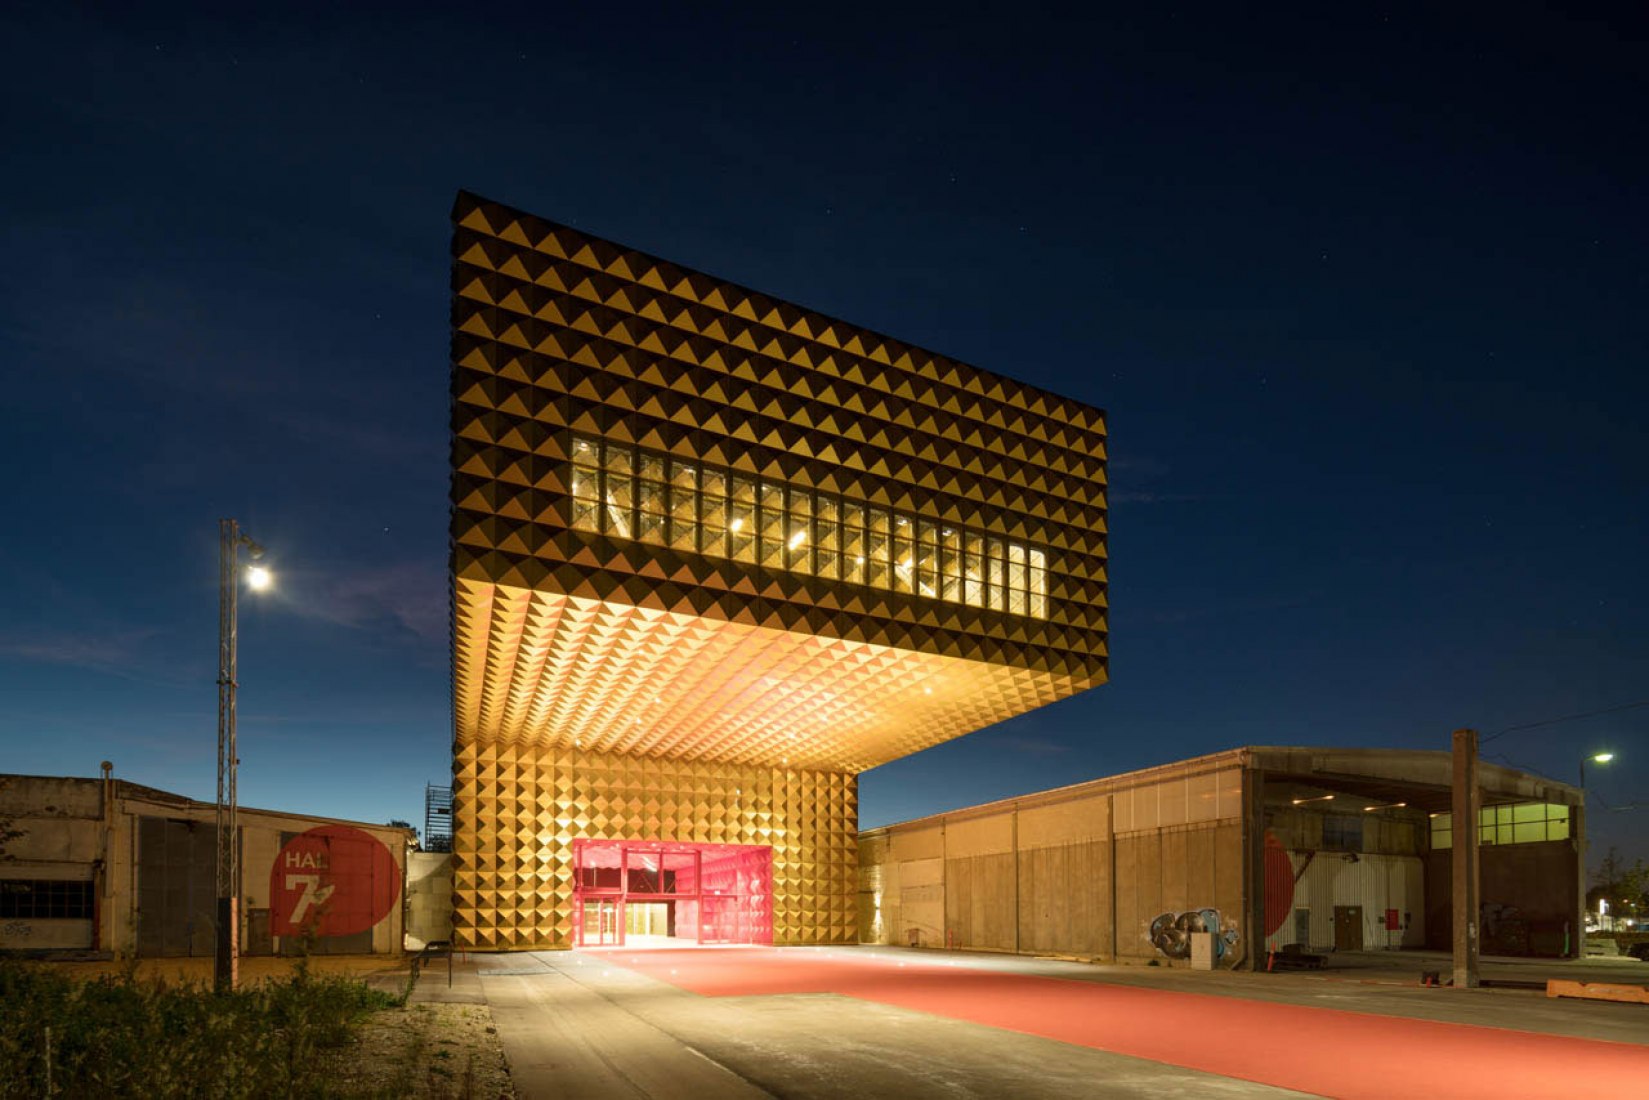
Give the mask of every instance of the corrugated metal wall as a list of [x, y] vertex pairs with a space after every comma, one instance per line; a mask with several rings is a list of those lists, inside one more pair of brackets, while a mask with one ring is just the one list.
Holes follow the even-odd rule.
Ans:
[[[1425, 946], [1423, 861], [1415, 856], [1296, 851], [1288, 852], [1296, 875], [1290, 914], [1281, 928], [1267, 939], [1268, 951], [1296, 943], [1310, 949], [1330, 949], [1336, 946], [1335, 909], [1355, 910], [1362, 950]], [[1387, 910], [1397, 910], [1399, 928], [1393, 929], [1386, 925]], [[1300, 937], [1302, 921], [1307, 935]]]

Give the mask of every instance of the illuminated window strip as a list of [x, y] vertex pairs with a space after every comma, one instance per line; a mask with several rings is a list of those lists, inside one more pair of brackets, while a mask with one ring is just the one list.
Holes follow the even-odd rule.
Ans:
[[[1517, 803], [1482, 807], [1479, 816], [1479, 844], [1484, 845], [1500, 845], [1570, 839], [1570, 808], [1564, 805], [1537, 803]], [[1432, 814], [1430, 819], [1431, 845], [1433, 850], [1452, 848], [1452, 813]]]
[[656, 455], [591, 437], [573, 437], [571, 525], [575, 528], [732, 560], [1037, 618], [1048, 616], [1047, 552], [979, 532], [758, 478]]

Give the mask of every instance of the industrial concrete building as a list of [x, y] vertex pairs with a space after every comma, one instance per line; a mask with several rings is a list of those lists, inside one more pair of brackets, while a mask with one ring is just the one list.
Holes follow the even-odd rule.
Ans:
[[[215, 941], [216, 806], [115, 778], [107, 773], [100, 779], [0, 775], [0, 818], [21, 834], [0, 852], [0, 951], [35, 953], [81, 952], [146, 957], [213, 956]], [[241, 944], [243, 954], [318, 953], [393, 953], [402, 950], [403, 891], [412, 830], [242, 807], [239, 811]]]
[[852, 943], [856, 938], [856, 788], [860, 771], [1103, 683], [1106, 667], [1104, 418], [1100, 411], [466, 193], [453, 209], [452, 458], [454, 939], [463, 946], [507, 950], [612, 942], [637, 929], [692, 942]]
[[[862, 832], [859, 836], [859, 925], [861, 941], [1119, 960], [1188, 960], [1193, 932], [1210, 932], [1217, 966], [1261, 965], [1269, 951], [1450, 947], [1451, 758], [1446, 752], [1249, 747]], [[1580, 951], [1579, 880], [1584, 807], [1577, 788], [1503, 767], [1481, 766], [1482, 950], [1491, 954], [1560, 956]]]

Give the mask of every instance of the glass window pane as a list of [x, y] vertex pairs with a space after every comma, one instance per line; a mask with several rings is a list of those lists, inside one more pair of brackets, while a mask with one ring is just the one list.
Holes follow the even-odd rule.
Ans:
[[1008, 610], [1007, 587], [1007, 566], [1005, 545], [1002, 539], [988, 539], [987, 549], [988, 555], [987, 571], [988, 577], [988, 604], [993, 610], [1004, 611]]
[[627, 475], [633, 473], [635, 450], [625, 445], [608, 441], [603, 444], [604, 467], [610, 471], [616, 471]]
[[638, 521], [636, 537], [643, 541], [658, 543], [664, 541], [666, 489], [663, 480], [643, 478], [638, 480], [637, 491]]
[[726, 541], [727, 509], [727, 476], [721, 471], [706, 469], [701, 472], [700, 505], [700, 552], [710, 556], [725, 557], [728, 553]]
[[590, 531], [599, 531], [599, 471], [593, 466], [573, 465], [570, 485], [572, 505], [571, 525], [575, 528]]
[[841, 550], [843, 555], [841, 576], [843, 580], [861, 584], [866, 583], [866, 568], [867, 542], [865, 534], [865, 509], [857, 504], [844, 502], [842, 508]]
[[[634, 530], [634, 481], [629, 469], [631, 453], [608, 443], [604, 449], [610, 458], [604, 476], [604, 529], [617, 537], [631, 538]], [[611, 459], [616, 451], [621, 462]]]
[[1044, 551], [1032, 548], [1029, 552], [1029, 614], [1039, 618], [1046, 618], [1048, 614], [1048, 577], [1046, 569], [1046, 555]]
[[738, 561], [752, 563], [756, 562], [756, 482], [754, 478], [735, 475], [730, 479], [729, 540], [729, 556]]
[[965, 551], [962, 564], [963, 578], [963, 601], [973, 607], [987, 607], [985, 595], [985, 539], [980, 535], [969, 533], [964, 538]]
[[867, 553], [867, 583], [874, 587], [887, 588], [892, 586], [891, 567], [891, 516], [885, 509], [872, 508], [867, 511], [868, 524]]
[[834, 581], [839, 575], [840, 526], [839, 501], [835, 497], [821, 493], [815, 499], [814, 535], [815, 549], [815, 575]]
[[1009, 591], [1009, 613], [1024, 615], [1027, 609], [1026, 596], [1028, 589], [1028, 578], [1025, 546], [1011, 542], [1008, 546], [1008, 570], [1007, 583]]
[[938, 595], [939, 538], [937, 525], [930, 521], [917, 521], [917, 541], [915, 547], [915, 587], [918, 594], [932, 598]]
[[895, 590], [909, 593], [915, 591], [916, 571], [916, 525], [908, 515], [893, 514], [891, 543], [892, 551], [892, 582]]
[[786, 541], [783, 485], [765, 480], [759, 484], [758, 499], [760, 538], [759, 561], [762, 566], [772, 568], [783, 568]]
[[669, 508], [669, 527], [670, 545], [680, 551], [697, 552], [697, 466], [672, 458], [670, 465]]
[[954, 527], [943, 527], [940, 531], [940, 550], [939, 571], [941, 580], [940, 587], [940, 595], [942, 599], [955, 602], [961, 600], [961, 582], [962, 536], [960, 530]]
[[812, 495], [808, 490], [792, 487], [789, 492], [788, 503], [788, 518], [786, 526], [786, 566], [791, 570], [807, 573], [812, 573], [813, 536], [812, 529]]

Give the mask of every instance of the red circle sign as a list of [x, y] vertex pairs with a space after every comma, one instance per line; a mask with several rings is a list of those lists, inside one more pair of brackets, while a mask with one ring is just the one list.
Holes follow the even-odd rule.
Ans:
[[278, 852], [270, 874], [271, 932], [276, 935], [312, 934], [325, 937], [348, 935], [370, 929], [391, 912], [401, 893], [401, 875], [396, 859], [387, 846], [364, 831], [345, 825], [328, 825], [311, 829], [293, 838]]

